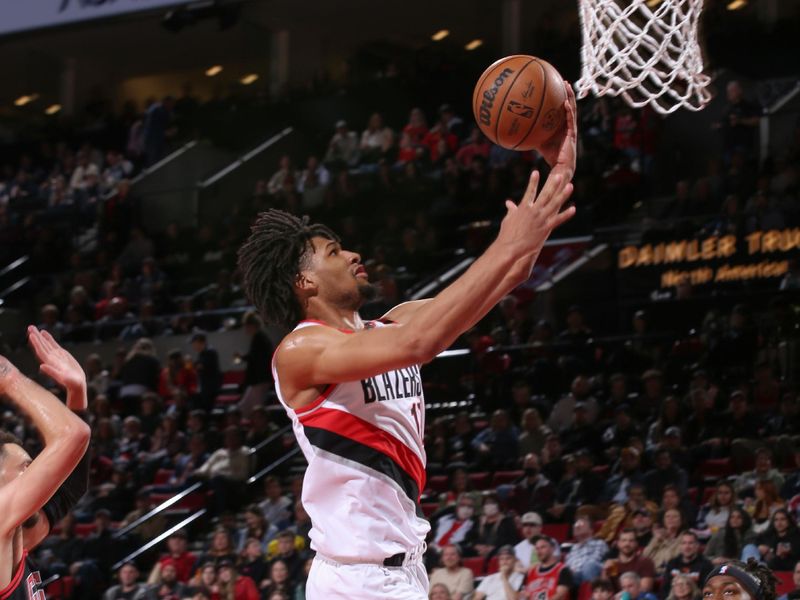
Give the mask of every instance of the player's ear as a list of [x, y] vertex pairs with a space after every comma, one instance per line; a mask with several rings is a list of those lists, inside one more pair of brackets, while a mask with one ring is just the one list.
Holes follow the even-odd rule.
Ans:
[[308, 294], [312, 294], [316, 292], [317, 284], [314, 274], [309, 271], [301, 271], [296, 277], [295, 282], [295, 286], [298, 291]]

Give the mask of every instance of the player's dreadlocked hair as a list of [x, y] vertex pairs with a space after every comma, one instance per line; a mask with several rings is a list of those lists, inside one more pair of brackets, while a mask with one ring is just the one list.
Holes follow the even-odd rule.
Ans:
[[[706, 582], [718, 575], [727, 575], [736, 578], [750, 593], [753, 600], [776, 600], [776, 587], [779, 582], [768, 567], [751, 557], [746, 563], [738, 560], [730, 560], [714, 568], [706, 578]], [[737, 570], [745, 572], [746, 576], [738, 573]], [[756, 579], [757, 583], [751, 580], [750, 578]]]
[[302, 308], [294, 291], [296, 278], [304, 266], [308, 251], [313, 249], [311, 241], [312, 237], [319, 236], [338, 242], [339, 238], [325, 225], [309, 224], [307, 215], [301, 218], [277, 209], [271, 209], [259, 214], [251, 229], [251, 234], [238, 251], [238, 266], [242, 274], [245, 293], [266, 322], [281, 325], [292, 325], [303, 319]]

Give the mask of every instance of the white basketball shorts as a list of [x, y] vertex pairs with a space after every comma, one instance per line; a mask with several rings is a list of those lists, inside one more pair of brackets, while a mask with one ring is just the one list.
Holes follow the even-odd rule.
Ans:
[[381, 565], [364, 563], [356, 564], [342, 564], [318, 555], [313, 560], [306, 586], [306, 600], [373, 600], [380, 599], [403, 600], [427, 600], [429, 583], [426, 570], [420, 557], [400, 567], [385, 567]]

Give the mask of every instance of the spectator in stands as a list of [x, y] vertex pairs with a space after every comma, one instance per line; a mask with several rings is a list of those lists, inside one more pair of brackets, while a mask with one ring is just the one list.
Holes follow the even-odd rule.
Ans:
[[659, 506], [647, 499], [643, 483], [632, 483], [627, 490], [627, 500], [623, 503], [618, 503], [611, 506], [607, 517], [597, 536], [610, 544], [616, 539], [618, 533], [624, 529], [633, 527], [637, 511], [644, 511], [648, 516], [657, 512]]
[[189, 551], [187, 546], [188, 542], [187, 532], [183, 529], [179, 529], [168, 537], [166, 543], [168, 552], [166, 556], [162, 557], [157, 565], [164, 566], [169, 560], [175, 569], [177, 581], [183, 583], [187, 583], [194, 574], [197, 558], [193, 553]]
[[529, 571], [521, 597], [531, 600], [568, 600], [570, 591], [573, 586], [573, 576], [568, 566], [558, 560], [555, 554], [556, 545], [554, 540], [546, 536], [541, 536], [536, 540], [535, 545], [540, 562]]
[[[795, 448], [793, 451], [793, 464], [795, 468], [786, 478], [785, 482], [781, 489], [780, 496], [787, 500], [791, 500], [800, 493], [800, 448]], [[794, 399], [788, 394], [785, 396], [788, 397], [790, 402], [794, 402]]]
[[123, 421], [123, 428], [122, 435], [117, 448], [117, 454], [114, 458], [120, 461], [134, 462], [138, 460], [141, 454], [149, 450], [151, 443], [150, 437], [143, 433], [140, 417], [130, 416]]
[[[767, 447], [762, 447], [757, 450], [755, 456], [755, 468], [751, 471], [745, 472], [739, 475], [735, 482], [735, 488], [739, 497], [744, 497], [753, 495], [755, 491], [756, 482], [766, 480], [772, 482], [776, 490], [781, 490], [784, 484], [785, 480], [779, 470], [774, 468], [772, 462], [773, 454], [771, 449]], [[741, 394], [739, 398], [745, 398]]]
[[776, 488], [774, 484], [771, 480], [758, 480], [755, 485], [755, 503], [751, 505], [752, 509], [753, 528], [756, 533], [761, 533], [768, 528], [772, 518], [776, 511], [781, 509], [785, 506], [785, 502], [779, 496]]
[[588, 450], [593, 456], [600, 455], [602, 449], [600, 435], [598, 430], [591, 417], [591, 410], [586, 401], [581, 400], [575, 403], [573, 410], [574, 417], [572, 423], [562, 430], [560, 434], [565, 452], [575, 452], [584, 449]]
[[140, 397], [147, 391], [157, 392], [161, 368], [161, 364], [157, 357], [155, 346], [149, 338], [141, 338], [135, 342], [125, 358], [120, 374], [120, 380], [122, 384], [119, 395], [125, 405], [124, 415], [134, 412], [134, 407], [132, 399]]
[[721, 130], [723, 141], [726, 163], [730, 163], [734, 155], [739, 153], [747, 159], [754, 158], [756, 149], [755, 131], [760, 121], [760, 109], [757, 104], [753, 103], [746, 99], [740, 81], [732, 80], [726, 86], [727, 105], [724, 109], [722, 119], [712, 125], [716, 129]]
[[666, 564], [664, 571], [664, 577], [662, 585], [662, 597], [669, 595], [671, 591], [672, 579], [679, 574], [687, 575], [696, 583], [704, 582], [707, 575], [713, 569], [713, 565], [700, 551], [700, 541], [695, 532], [688, 530], [682, 533], [680, 537], [680, 554]]
[[604, 431], [601, 438], [605, 449], [605, 454], [611, 458], [616, 456], [617, 449], [631, 446], [634, 440], [642, 438], [642, 433], [632, 415], [632, 408], [626, 403], [617, 405], [615, 409], [613, 422]]
[[[431, 523], [431, 534], [428, 554], [434, 557], [432, 561], [435, 565], [437, 556], [446, 545], [455, 545], [462, 556], [473, 556], [478, 529], [477, 521], [475, 517], [476, 501], [470, 493], [462, 493], [458, 498], [455, 507], [449, 507], [440, 513]], [[431, 556], [426, 556], [426, 559], [431, 560]]]
[[294, 521], [288, 530], [294, 533], [296, 537], [303, 538], [306, 549], [310, 547], [310, 530], [312, 526], [311, 520], [303, 505], [302, 500], [298, 497], [294, 505]]
[[529, 570], [532, 566], [538, 563], [538, 556], [536, 553], [534, 542], [541, 535], [543, 522], [541, 516], [535, 512], [527, 512], [521, 516], [520, 523], [523, 539], [514, 546], [515, 555], [519, 564], [525, 571]]
[[643, 484], [644, 476], [641, 469], [641, 461], [639, 451], [634, 447], [626, 447], [621, 450], [619, 459], [616, 470], [608, 479], [605, 483], [602, 498], [605, 501], [614, 503], [620, 506], [624, 506], [628, 500], [628, 491], [632, 485]]
[[564, 476], [557, 491], [556, 503], [545, 511], [555, 520], [561, 520], [573, 518], [577, 509], [584, 505], [594, 505], [600, 498], [603, 488], [603, 481], [600, 475], [593, 471], [593, 457], [589, 451], [582, 449], [575, 454], [575, 469], [574, 476]]
[[475, 435], [473, 425], [467, 412], [463, 411], [456, 414], [453, 423], [453, 428], [447, 441], [447, 453], [451, 461], [460, 461], [468, 464], [472, 462], [473, 450], [471, 443]]
[[609, 558], [603, 564], [603, 568], [600, 577], [604, 579], [610, 580], [616, 591], [621, 590], [620, 575], [627, 572], [636, 572], [641, 577], [640, 586], [643, 591], [652, 591], [654, 586], [655, 568], [652, 560], [640, 553], [640, 549], [635, 530], [628, 528], [619, 531], [616, 543], [618, 554], [616, 558]]
[[132, 562], [126, 562], [118, 569], [117, 573], [119, 584], [110, 587], [103, 595], [103, 600], [144, 600], [148, 592], [147, 586], [138, 582], [139, 574], [138, 567]]
[[703, 506], [700, 511], [697, 520], [697, 527], [707, 537], [714, 534], [718, 530], [724, 527], [728, 521], [732, 509], [737, 507], [736, 497], [733, 485], [727, 482], [723, 481], [718, 483], [708, 503]]
[[281, 562], [288, 571], [288, 578], [290, 582], [297, 581], [301, 576], [305, 561], [305, 557], [298, 550], [296, 537], [290, 530], [285, 530], [276, 535], [274, 555], [270, 556], [271, 560], [270, 567], [270, 573], [273, 577], [272, 568], [276, 562]]
[[792, 582], [794, 586], [794, 589], [785, 593], [778, 597], [778, 600], [797, 600], [800, 596], [800, 561], [795, 566], [792, 572]]
[[369, 119], [367, 127], [362, 134], [360, 144], [361, 162], [368, 164], [374, 164], [387, 157], [394, 144], [394, 134], [391, 128], [384, 125], [382, 116], [378, 113], [373, 113]]
[[614, 594], [614, 590], [613, 587], [609, 581], [602, 579], [597, 579], [591, 583], [591, 589], [592, 591], [591, 600], [611, 600]]
[[511, 422], [506, 411], [502, 409], [497, 409], [493, 413], [488, 427], [476, 435], [471, 444], [477, 455], [479, 465], [494, 469], [501, 469], [514, 466], [517, 459], [518, 430]]
[[221, 514], [224, 510], [235, 506], [241, 497], [243, 490], [244, 483], [250, 473], [250, 448], [242, 445], [242, 435], [240, 429], [235, 426], [230, 426], [225, 429], [224, 436], [224, 446], [212, 453], [206, 462], [193, 472], [193, 476], [202, 479], [207, 480], [213, 492], [214, 508], [217, 514]]
[[[165, 530], [166, 526], [166, 521], [163, 515], [159, 514], [145, 521], [129, 532], [130, 535], [134, 536], [142, 541], [148, 541], [153, 539]], [[136, 496], [136, 502], [135, 509], [127, 514], [122, 520], [119, 525], [120, 529], [124, 528], [133, 523], [150, 512], [151, 508], [150, 497], [150, 492], [140, 489]]]
[[330, 173], [324, 166], [320, 164], [316, 156], [313, 155], [308, 158], [305, 171], [304, 169], [298, 179], [297, 186], [297, 190], [302, 196], [302, 209], [305, 210], [315, 209], [321, 206], [325, 195], [330, 184]]
[[501, 546], [497, 552], [499, 567], [498, 572], [484, 577], [475, 591], [473, 600], [512, 600], [518, 597], [518, 593], [525, 581], [525, 575], [515, 570], [515, 555], [512, 546]]
[[291, 515], [290, 512], [292, 504], [291, 499], [284, 495], [282, 486], [280, 481], [277, 477], [270, 475], [264, 479], [264, 499], [259, 506], [268, 522], [280, 529], [287, 525]]
[[641, 578], [637, 573], [629, 571], [624, 573], [620, 577], [620, 584], [623, 594], [627, 594], [631, 600], [656, 600], [657, 597], [653, 593], [644, 591], [641, 586]]
[[608, 551], [608, 547], [604, 541], [593, 537], [593, 524], [587, 516], [577, 517], [573, 524], [572, 531], [572, 537], [575, 541], [570, 550], [564, 562], [573, 574], [573, 582], [575, 586], [591, 581], [598, 577], [602, 571], [603, 559]]
[[95, 530], [85, 539], [84, 552], [84, 560], [91, 560], [99, 567], [102, 573], [110, 572], [111, 567], [124, 549], [113, 536], [114, 531], [112, 527], [111, 512], [104, 508], [96, 511], [94, 517]]
[[[595, 420], [599, 411], [596, 399], [591, 396], [591, 386], [588, 378], [583, 375], [578, 375], [572, 381], [570, 393], [561, 397], [553, 408], [548, 419], [548, 427], [553, 431], [561, 434], [571, 426], [575, 419], [578, 403], [584, 403], [580, 408], [588, 412], [583, 414], [586, 418], [584, 425], [588, 425]], [[566, 446], [562, 438], [562, 444]], [[581, 447], [587, 447], [586, 443]]]
[[461, 561], [461, 556], [457, 546], [449, 544], [443, 547], [441, 554], [441, 563], [442, 567], [434, 569], [430, 578], [430, 585], [432, 586], [438, 583], [444, 584], [448, 589], [453, 600], [465, 600], [469, 598], [474, 590], [474, 580], [472, 571], [468, 568], [462, 566]]
[[57, 306], [53, 304], [47, 304], [41, 308], [41, 322], [37, 327], [41, 330], [47, 330], [57, 342], [61, 340], [64, 328], [64, 324], [59, 320], [60, 312]]
[[169, 351], [167, 358], [167, 364], [161, 371], [159, 379], [158, 392], [164, 400], [168, 400], [172, 398], [176, 391], [180, 391], [188, 396], [194, 395], [197, 391], [197, 374], [191, 362], [187, 360], [179, 349], [174, 349]]
[[685, 494], [687, 488], [688, 476], [686, 472], [678, 466], [673, 464], [671, 453], [666, 449], [660, 449], [655, 452], [654, 462], [655, 468], [647, 472], [644, 477], [644, 482], [648, 497], [653, 498], [661, 498], [666, 485], [672, 485], [676, 487], [681, 495]]
[[184, 586], [177, 578], [177, 573], [174, 561], [169, 557], [159, 563], [159, 568], [154, 577], [151, 573], [150, 588], [146, 596], [147, 600], [173, 600], [182, 598], [185, 591]]
[[[547, 434], [551, 431], [543, 424], [539, 411], [535, 408], [525, 408], [521, 418], [521, 431], [518, 440], [518, 455], [525, 456], [529, 454], [540, 454], [545, 442]], [[530, 401], [530, 389], [525, 381], [516, 383], [512, 390], [512, 399], [515, 403], [517, 398], [520, 395], [526, 406]]]
[[447, 586], [441, 583], [431, 584], [430, 588], [429, 597], [428, 595], [429, 600], [452, 600], [452, 596]]
[[243, 315], [242, 322], [245, 335], [251, 340], [247, 353], [237, 356], [246, 363], [245, 374], [241, 389], [243, 393], [239, 407], [245, 415], [249, 415], [251, 410], [257, 406], [265, 404], [268, 395], [274, 386], [270, 365], [274, 349], [264, 329], [263, 322], [255, 311], [248, 311]]
[[205, 570], [207, 564], [210, 563], [216, 568], [220, 566], [223, 560], [236, 561], [236, 555], [235, 546], [230, 531], [223, 526], [218, 526], [213, 532], [209, 543], [205, 551], [198, 560], [198, 564], [204, 565], [203, 570]]
[[236, 544], [237, 550], [241, 552], [245, 550], [245, 544], [254, 539], [258, 540], [261, 545], [261, 551], [266, 553], [267, 545], [276, 535], [279, 531], [277, 527], [269, 522], [265, 517], [259, 505], [255, 504], [251, 504], [244, 510], [244, 519], [245, 525], [238, 530], [238, 539]]
[[256, 538], [247, 538], [244, 543], [239, 563], [239, 572], [249, 577], [258, 585], [267, 577], [267, 564], [262, 542]]
[[668, 561], [676, 557], [680, 551], [680, 533], [684, 526], [682, 515], [678, 509], [668, 509], [660, 514], [657, 525], [654, 523], [652, 540], [644, 550], [642, 554], [652, 560], [657, 573], [662, 574]]
[[344, 168], [350, 168], [356, 166], [360, 158], [359, 145], [359, 140], [356, 132], [349, 130], [346, 121], [339, 119], [335, 125], [335, 133], [331, 139], [324, 160], [324, 164], [331, 169], [338, 170]]
[[662, 495], [662, 500], [660, 508], [663, 511], [673, 508], [677, 509], [681, 512], [683, 523], [687, 524], [696, 523], [697, 510], [695, 504], [689, 500], [687, 496], [681, 496], [676, 486], [672, 485], [668, 485], [664, 487]]
[[197, 332], [191, 338], [191, 344], [196, 355], [194, 363], [198, 376], [198, 404], [207, 410], [212, 406], [222, 385], [222, 375], [217, 351], [209, 346], [205, 332]]
[[143, 126], [143, 142], [146, 166], [150, 166], [157, 162], [166, 155], [168, 148], [168, 139], [174, 136], [175, 132], [174, 125], [174, 99], [170, 96], [165, 96], [162, 101], [153, 103], [147, 108]]
[[462, 169], [466, 169], [472, 161], [474, 157], [478, 156], [488, 160], [490, 150], [491, 146], [483, 135], [478, 127], [474, 126], [471, 131], [469, 137], [459, 149], [455, 157], [456, 161]]
[[540, 513], [545, 511], [547, 507], [551, 506], [555, 498], [555, 488], [545, 475], [541, 473], [539, 457], [534, 452], [525, 456], [523, 463], [524, 477], [514, 485], [511, 491], [511, 497], [513, 505], [519, 514], [529, 511]]
[[674, 575], [667, 600], [700, 600], [701, 596], [699, 588], [694, 578], [689, 574], [681, 574]]
[[760, 556], [760, 560], [764, 562], [772, 569], [778, 571], [788, 571], [793, 569], [795, 564], [800, 558], [800, 532], [794, 519], [786, 509], [777, 509], [772, 516], [769, 528], [758, 536], [756, 542]]
[[717, 530], [711, 537], [704, 550], [705, 555], [715, 565], [722, 564], [730, 560], [745, 560], [744, 549], [749, 546], [751, 555], [755, 544], [756, 536], [752, 529], [752, 522], [750, 516], [744, 509], [736, 507], [731, 509], [725, 526]]
[[504, 514], [501, 510], [498, 496], [494, 493], [490, 493], [484, 496], [482, 510], [482, 515], [478, 520], [476, 536], [474, 546], [475, 550], [479, 556], [492, 557], [499, 546], [514, 545], [519, 539], [513, 518]]
[[279, 169], [271, 177], [267, 185], [267, 189], [270, 194], [274, 196], [285, 196], [287, 192], [291, 192], [295, 189], [296, 183], [296, 174], [291, 162], [291, 158], [287, 155], [283, 155], [280, 159], [279, 164]]
[[230, 598], [234, 600], [260, 600], [261, 597], [255, 583], [250, 577], [238, 573], [234, 561], [226, 559], [220, 562], [218, 569], [218, 585], [221, 598]]

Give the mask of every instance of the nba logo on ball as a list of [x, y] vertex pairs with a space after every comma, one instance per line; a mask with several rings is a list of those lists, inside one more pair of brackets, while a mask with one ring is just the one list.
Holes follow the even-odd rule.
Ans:
[[484, 135], [493, 142], [507, 149], [522, 151], [542, 148], [553, 136], [555, 131], [560, 129], [566, 118], [564, 106], [566, 99], [565, 83], [555, 68], [544, 60], [529, 55], [515, 55], [500, 59], [488, 67], [479, 79], [473, 93], [473, 112], [478, 125]]
[[531, 107], [518, 102], [511, 100], [507, 106], [507, 110], [512, 113], [525, 118], [533, 118], [534, 109]]

